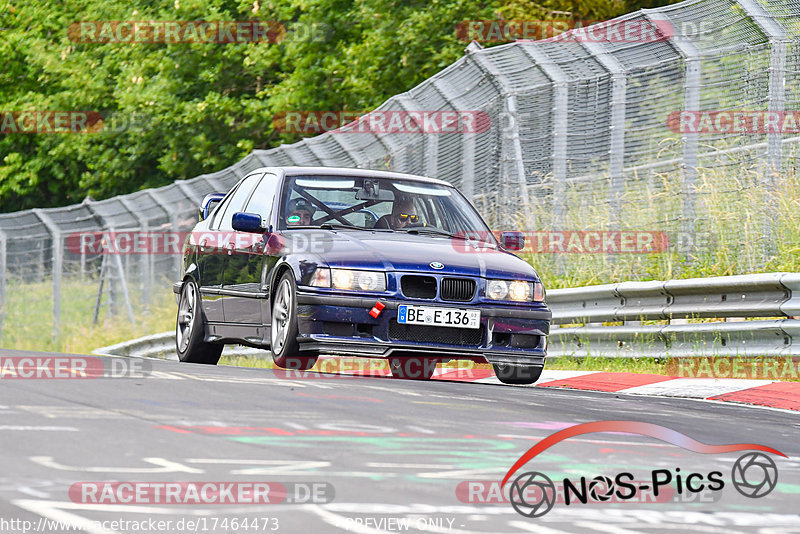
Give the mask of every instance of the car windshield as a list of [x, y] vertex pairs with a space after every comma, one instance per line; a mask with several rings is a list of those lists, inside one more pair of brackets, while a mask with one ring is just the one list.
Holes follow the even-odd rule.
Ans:
[[468, 201], [451, 186], [391, 178], [331, 176], [300, 176], [289, 179], [282, 199], [281, 228], [347, 228], [365, 230], [380, 230], [390, 232], [405, 232], [427, 236], [478, 237], [493, 243], [494, 239], [486, 225]]

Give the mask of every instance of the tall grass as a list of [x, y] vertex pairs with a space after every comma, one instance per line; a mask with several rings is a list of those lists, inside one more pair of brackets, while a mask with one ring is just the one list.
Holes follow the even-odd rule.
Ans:
[[[670, 242], [666, 252], [604, 254], [532, 253], [527, 246], [522, 256], [538, 269], [548, 288], [574, 287], [632, 280], [675, 279], [779, 271], [797, 271], [800, 267], [800, 179], [792, 169], [779, 177], [767, 177], [763, 171], [730, 166], [700, 170], [691, 195], [684, 194], [680, 170], [633, 177], [620, 197], [619, 221], [615, 221], [608, 197], [608, 180], [596, 180], [589, 184], [581, 183], [568, 186], [564, 196], [564, 215], [560, 221], [555, 218], [552, 196], [540, 202], [532, 201], [527, 213], [520, 208], [515, 215], [516, 227], [531, 230], [649, 231], [666, 233]], [[682, 200], [690, 195], [695, 201], [695, 217], [687, 220]]]
[[53, 288], [51, 282], [33, 283], [12, 283], [7, 288], [7, 301], [4, 305], [4, 321], [0, 347], [11, 349], [79, 353], [85, 354], [97, 348], [173, 328], [176, 314], [176, 304], [171, 288], [165, 287], [160, 291], [154, 291], [147, 311], [139, 302], [139, 295], [134, 291], [131, 295], [135, 315], [133, 324], [129, 319], [122, 303], [118, 303], [115, 313], [110, 313], [106, 295], [101, 301], [97, 325], [93, 323], [97, 283], [72, 281], [66, 280], [62, 285], [61, 314], [58, 334], [53, 338]]

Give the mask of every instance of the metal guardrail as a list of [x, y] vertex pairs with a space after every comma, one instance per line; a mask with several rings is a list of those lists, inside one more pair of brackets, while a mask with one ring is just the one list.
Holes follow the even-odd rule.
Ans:
[[[676, 357], [699, 356], [800, 356], [800, 321], [794, 318], [800, 315], [800, 273], [768, 273], [760, 274], [662, 281], [632, 282], [554, 290], [548, 292], [548, 302], [554, 313], [548, 351], [548, 356]], [[94, 353], [101, 354], [176, 359], [174, 333], [170, 331], [98, 349]], [[222, 354], [265, 356], [266, 351], [239, 346], [227, 346]], [[688, 322], [694, 319], [720, 319], [724, 321]], [[621, 321], [622, 325], [602, 325]]]
[[[601, 356], [644, 357], [667, 356], [800, 356], [800, 343], [792, 342], [800, 337], [800, 321], [793, 318], [800, 315], [800, 273], [766, 273], [760, 274], [663, 281], [631, 282], [548, 291], [548, 302], [553, 310], [553, 320], [548, 351], [549, 356]], [[693, 319], [715, 319], [724, 321], [688, 322]], [[602, 325], [610, 322], [622, 322], [622, 325]], [[640, 324], [653, 321], [662, 324]]]
[[[173, 330], [128, 341], [94, 350], [92, 354], [111, 356], [123, 356], [164, 359], [178, 361], [175, 343], [175, 331]], [[237, 345], [227, 345], [223, 351], [224, 356], [258, 356], [262, 357], [268, 354], [266, 351]]]

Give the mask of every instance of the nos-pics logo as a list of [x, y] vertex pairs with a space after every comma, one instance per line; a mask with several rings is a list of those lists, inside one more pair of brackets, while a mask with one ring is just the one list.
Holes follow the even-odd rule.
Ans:
[[[562, 501], [565, 505], [584, 504], [590, 502], [625, 501], [639, 497], [640, 493], [647, 491], [658, 497], [660, 491], [668, 487], [679, 495], [721, 491], [727, 485], [722, 471], [688, 472], [676, 469], [653, 469], [648, 476], [635, 481], [632, 473], [622, 472], [612, 476], [599, 475], [592, 478], [566, 479], [556, 483], [545, 474], [537, 471], [528, 471], [519, 475], [511, 482], [509, 497], [512, 507], [521, 515], [531, 518], [540, 517], [549, 512], [557, 501]], [[724, 445], [711, 445], [702, 443], [676, 431], [655, 424], [630, 421], [602, 421], [576, 425], [553, 434], [542, 440], [522, 455], [506, 474], [500, 485], [504, 486], [516, 472], [537, 455], [561, 441], [579, 435], [600, 432], [621, 432], [652, 437], [697, 453], [708, 454], [720, 454], [738, 451], [749, 451], [736, 460], [731, 472], [730, 483], [742, 495], [749, 498], [760, 498], [770, 494], [777, 484], [778, 475], [776, 463], [764, 452], [786, 457], [782, 452], [766, 446], [748, 443]]]

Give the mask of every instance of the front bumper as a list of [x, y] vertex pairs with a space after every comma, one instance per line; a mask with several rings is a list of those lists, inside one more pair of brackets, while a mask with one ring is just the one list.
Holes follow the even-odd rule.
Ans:
[[[367, 297], [314, 294], [299, 290], [297, 294], [298, 301], [299, 339], [301, 350], [340, 355], [385, 358], [392, 356], [434, 355], [442, 359], [484, 359], [490, 363], [535, 366], [543, 366], [546, 355], [547, 338], [552, 314], [546, 306], [532, 307], [479, 305], [466, 303], [452, 303]], [[432, 306], [446, 308], [479, 308], [481, 312], [481, 324], [479, 331], [445, 327], [408, 327], [397, 324], [397, 307], [402, 304]], [[368, 314], [379, 300], [385, 306], [377, 319]]]

